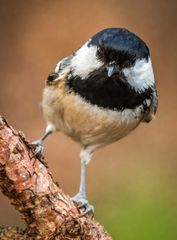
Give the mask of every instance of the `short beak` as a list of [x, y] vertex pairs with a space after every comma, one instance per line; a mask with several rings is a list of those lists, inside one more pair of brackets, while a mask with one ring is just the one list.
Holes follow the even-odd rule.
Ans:
[[108, 72], [108, 77], [111, 77], [114, 71], [114, 66], [110, 66], [107, 68]]
[[114, 72], [116, 65], [115, 61], [111, 62], [110, 62], [106, 68], [107, 70], [108, 77], [111, 77], [114, 73]]

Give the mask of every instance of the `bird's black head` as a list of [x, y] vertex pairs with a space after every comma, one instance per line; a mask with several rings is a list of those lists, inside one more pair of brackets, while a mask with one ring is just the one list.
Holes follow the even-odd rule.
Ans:
[[109, 28], [101, 31], [96, 34], [88, 41], [77, 51], [76, 51], [71, 60], [71, 64], [73, 71], [74, 76], [78, 76], [84, 79], [88, 77], [92, 72], [102, 69], [107, 71], [107, 76], [109, 77], [117, 72], [122, 73], [124, 69], [130, 68], [134, 66], [139, 61], [143, 61], [148, 62], [150, 55], [149, 50], [145, 42], [133, 33], [125, 29], [119, 28]]
[[88, 46], [96, 46], [98, 50], [97, 53], [98, 58], [102, 61], [108, 64], [113, 62], [119, 66], [121, 68], [129, 67], [133, 65], [137, 59], [144, 59], [148, 60], [149, 54], [149, 50], [146, 44], [137, 36], [133, 33], [125, 29], [119, 28], [109, 28], [99, 32], [91, 38], [90, 42], [89, 42]]
[[70, 61], [71, 74], [68, 78], [68, 85], [71, 90], [83, 97], [93, 104], [107, 108], [114, 109], [114, 108], [118, 109], [133, 108], [141, 104], [144, 100], [150, 96], [155, 86], [153, 71], [148, 47], [140, 38], [126, 29], [116, 28], [109, 28], [97, 33], [80, 48], [73, 55]]

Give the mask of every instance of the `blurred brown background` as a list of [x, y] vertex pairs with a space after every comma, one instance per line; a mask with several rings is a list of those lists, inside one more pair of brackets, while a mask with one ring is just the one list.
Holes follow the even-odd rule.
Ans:
[[[85, 1], [78, 0], [74, 1], [65, 0], [0, 0], [0, 114], [6, 117], [11, 124], [17, 129], [22, 130], [31, 141], [39, 137], [43, 131], [45, 125], [40, 108], [40, 102], [45, 79], [49, 72], [53, 70], [58, 60], [74, 51], [96, 32], [107, 27], [125, 27], [134, 32], [145, 40], [150, 47], [159, 94], [159, 107], [155, 121], [148, 124], [143, 124], [127, 138], [100, 150], [95, 154], [89, 168], [87, 179], [87, 185], [89, 201], [95, 205], [96, 217], [112, 235], [116, 239], [127, 240], [131, 239], [172, 240], [177, 240], [177, 121], [177, 5], [176, 1], [133, 0]], [[69, 195], [73, 195], [77, 192], [79, 183], [79, 153], [80, 147], [70, 139], [60, 133], [51, 135], [45, 142], [45, 155], [55, 178]], [[0, 193], [0, 224], [17, 225], [22, 225], [20, 218], [4, 196]]]

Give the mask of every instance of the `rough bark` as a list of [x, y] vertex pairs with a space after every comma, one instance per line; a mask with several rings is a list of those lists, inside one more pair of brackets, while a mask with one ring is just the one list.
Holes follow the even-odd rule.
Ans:
[[98, 239], [103, 240], [111, 240], [112, 238], [106, 233], [101, 225], [95, 221], [91, 215], [84, 215], [83, 209], [79, 209], [70, 199], [68, 195], [64, 193], [57, 183], [54, 181], [46, 163], [42, 157], [36, 157], [34, 153], [34, 147], [28, 143], [23, 134], [14, 130], [7, 122], [4, 118], [0, 117], [0, 187], [2, 191], [10, 200], [17, 210], [21, 213], [26, 225], [26, 229], [22, 230], [17, 228], [10, 227], [6, 228], [0, 227], [0, 239], [40, 239], [44, 240], [55, 239], [68, 240], [72, 239], [79, 240], [83, 239], [90, 240]]

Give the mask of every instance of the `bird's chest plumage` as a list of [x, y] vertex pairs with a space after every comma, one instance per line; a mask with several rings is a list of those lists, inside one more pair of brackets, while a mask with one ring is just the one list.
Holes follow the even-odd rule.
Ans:
[[43, 96], [42, 106], [45, 117], [47, 121], [55, 126], [57, 130], [63, 132], [67, 135], [71, 137], [75, 140], [86, 146], [89, 145], [95, 145], [99, 147], [115, 141], [125, 136], [135, 128], [137, 127], [140, 122], [143, 118], [142, 114], [143, 110], [142, 105], [137, 106], [133, 109], [126, 108], [121, 110], [104, 108], [90, 102], [85, 98], [76, 93], [71, 91], [67, 92], [66, 81], [62, 80], [57, 86], [46, 86]]

